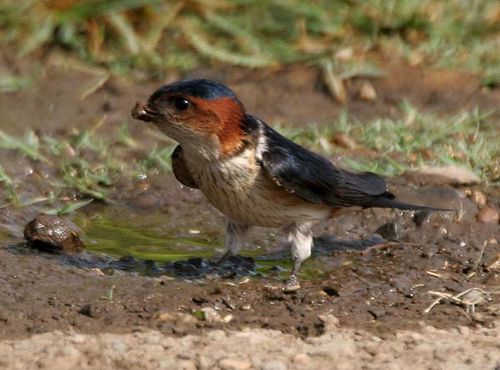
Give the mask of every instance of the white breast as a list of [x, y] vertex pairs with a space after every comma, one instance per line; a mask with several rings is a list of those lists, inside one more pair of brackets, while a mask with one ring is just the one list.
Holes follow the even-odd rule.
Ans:
[[307, 203], [296, 196], [277, 186], [260, 168], [256, 162], [255, 151], [251, 148], [247, 148], [240, 154], [228, 159], [213, 161], [206, 161], [199, 159], [187, 158], [188, 167], [200, 189], [213, 205], [220, 211], [234, 221], [252, 225], [272, 227], [284, 226], [293, 222], [315, 221], [327, 218], [331, 210], [327, 207]]

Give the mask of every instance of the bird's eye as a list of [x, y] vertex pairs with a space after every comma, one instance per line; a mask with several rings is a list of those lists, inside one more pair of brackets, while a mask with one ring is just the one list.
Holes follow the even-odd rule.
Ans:
[[174, 101], [174, 105], [177, 110], [182, 111], [186, 110], [191, 104], [189, 101], [184, 98], [176, 98]]

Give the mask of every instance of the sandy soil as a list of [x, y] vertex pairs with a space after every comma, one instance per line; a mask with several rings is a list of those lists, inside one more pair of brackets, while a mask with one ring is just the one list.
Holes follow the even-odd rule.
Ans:
[[399, 331], [381, 337], [362, 330], [341, 329], [337, 327], [335, 316], [329, 315], [323, 318], [329, 323], [326, 333], [318, 337], [302, 339], [273, 330], [249, 329], [238, 331], [213, 330], [201, 335], [188, 335], [181, 338], [175, 338], [150, 330], [121, 335], [108, 334], [84, 335], [72, 332], [68, 333], [58, 331], [37, 335], [25, 340], [0, 342], [0, 367], [12, 369], [98, 369], [109, 368], [132, 369], [181, 369], [185, 370], [206, 369], [240, 370], [249, 369], [277, 370], [298, 369], [496, 369], [500, 366], [500, 322], [496, 322], [495, 329], [472, 329], [460, 325], [456, 330], [439, 330], [427, 325], [416, 331]]

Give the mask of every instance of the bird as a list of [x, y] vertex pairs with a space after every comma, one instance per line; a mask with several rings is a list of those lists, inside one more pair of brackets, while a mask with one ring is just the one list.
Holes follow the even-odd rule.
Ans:
[[342, 209], [354, 207], [369, 208], [374, 207], [407, 210], [437, 210], [433, 208], [401, 202], [388, 190], [384, 178], [372, 172], [355, 173], [337, 166], [325, 158], [284, 137], [261, 119], [249, 114], [233, 90], [219, 82], [207, 79], [192, 79], [178, 81], [161, 87], [154, 92], [145, 103], [137, 102], [132, 111], [132, 118], [154, 124], [158, 129], [178, 143], [171, 156], [173, 174], [180, 183], [187, 187], [200, 190], [212, 205], [227, 217], [226, 242], [226, 251], [221, 260], [240, 253], [250, 229], [255, 226], [281, 229], [286, 234], [291, 251], [292, 267], [290, 276], [283, 289], [293, 291], [300, 288], [298, 275], [303, 262], [310, 257], [313, 244], [312, 225], [335, 217]]

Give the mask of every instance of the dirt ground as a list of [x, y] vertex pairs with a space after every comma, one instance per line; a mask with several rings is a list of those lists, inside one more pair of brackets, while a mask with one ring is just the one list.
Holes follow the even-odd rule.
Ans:
[[[402, 178], [389, 180], [392, 189], [405, 200], [419, 199], [424, 204], [461, 209], [460, 214], [435, 214], [421, 222], [413, 214], [376, 210], [352, 211], [316, 228], [315, 250], [310, 263], [322, 271], [303, 280], [302, 289], [292, 294], [282, 293], [280, 268], [258, 277], [230, 276], [216, 278], [144, 276], [115, 269], [110, 272], [75, 263], [64, 258], [30, 250], [23, 245], [22, 228], [36, 213], [36, 209], [0, 208], [0, 227], [7, 234], [0, 249], [0, 358], [0, 367], [13, 368], [173, 368], [269, 369], [304, 368], [498, 368], [500, 364], [499, 325], [500, 233], [498, 224], [477, 223], [478, 205], [464, 195], [469, 188], [413, 184]], [[33, 90], [0, 95], [1, 129], [13, 133], [23, 133], [27, 126], [45, 132], [65, 132], [94, 123], [106, 112], [109, 123], [102, 135], [117, 128], [125, 120], [130, 120], [134, 137], [144, 141], [143, 126], [128, 119], [134, 101], [148, 96], [161, 81], [139, 84], [115, 79], [84, 100], [79, 99], [89, 77], [83, 73], [51, 67]], [[356, 98], [356, 80], [350, 87], [351, 99], [347, 109], [358, 118], [396, 115], [396, 107], [404, 98], [421, 109], [445, 115], [476, 106], [486, 109], [498, 108], [500, 90], [483, 90], [474, 76], [458, 72], [425, 70], [388, 62], [387, 73], [390, 77], [372, 81], [380, 97], [373, 103]], [[305, 66], [274, 72], [244, 72], [239, 70], [199, 71], [195, 75], [221, 78], [235, 88], [249, 111], [270, 121], [328, 123], [344, 109], [327, 95], [318, 84], [318, 72]], [[113, 204], [87, 207], [85, 214], [99, 213], [104, 208], [115, 207], [121, 214], [169, 212], [169, 220], [193, 220], [195, 227], [202, 223], [215, 233], [223, 223], [198, 192], [181, 188], [170, 176], [160, 175], [141, 191], [133, 179], [116, 190]], [[500, 206], [499, 190], [477, 186], [495, 208]], [[431, 308], [431, 303], [439, 297], [432, 293], [466, 294], [459, 299], [448, 298]], [[264, 250], [277, 255], [286, 253], [269, 241], [263, 241]], [[26, 160], [2, 151], [20, 171]], [[254, 244], [265, 236], [265, 229], [253, 233]], [[4, 69], [12, 64], [4, 55]], [[144, 196], [155, 198], [144, 206]]]

